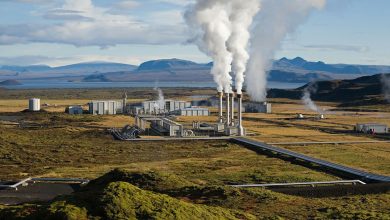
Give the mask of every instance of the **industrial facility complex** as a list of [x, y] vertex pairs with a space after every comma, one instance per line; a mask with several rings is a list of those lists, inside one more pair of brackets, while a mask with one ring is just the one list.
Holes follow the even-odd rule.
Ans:
[[[199, 118], [212, 115], [210, 109], [192, 105], [196, 102], [168, 99], [143, 101], [139, 103], [127, 103], [127, 93], [123, 94], [122, 100], [100, 100], [92, 101], [87, 104], [89, 110], [84, 110], [82, 105], [67, 106], [65, 112], [72, 115], [80, 115], [84, 114], [99, 115], [113, 115], [120, 114], [132, 116], [134, 119], [134, 125], [129, 125], [122, 129], [110, 129], [116, 138], [123, 140], [128, 140], [150, 135], [153, 136], [178, 137], [205, 137], [246, 136], [246, 130], [243, 126], [242, 121], [242, 113], [272, 113], [272, 107], [270, 103], [264, 102], [249, 102], [243, 103], [243, 94], [237, 94], [237, 92], [227, 93], [218, 92], [216, 97], [217, 103], [216, 103], [218, 118], [214, 123], [200, 121]], [[388, 128], [387, 124], [369, 123], [362, 124], [358, 123], [354, 129], [356, 132], [368, 134], [384, 134], [388, 133]], [[40, 98], [31, 98], [29, 101], [29, 112], [35, 112], [41, 110]], [[301, 120], [308, 119], [320, 120], [326, 118], [322, 113], [317, 117], [306, 117], [299, 113], [296, 118]], [[194, 119], [190, 122], [177, 121], [175, 117], [199, 117]]]
[[[181, 116], [193, 116], [191, 117], [207, 116], [211, 115], [209, 109], [192, 106], [190, 102], [181, 101], [165, 100], [164, 102], [152, 101], [146, 101], [141, 104], [131, 105], [128, 107], [129, 111], [135, 118], [135, 125], [127, 129], [117, 130], [112, 130], [113, 134], [119, 139], [132, 139], [137, 138], [139, 134], [144, 134], [174, 137], [203, 137], [240, 136], [245, 136], [246, 132], [242, 125], [242, 94], [230, 93], [225, 93], [225, 102], [224, 99], [224, 94], [220, 92], [218, 94], [218, 120], [214, 123], [203, 123], [198, 121], [194, 121], [190, 124], [182, 124], [172, 120], [172, 117]], [[137, 132], [129, 132], [129, 130], [137, 130]], [[121, 133], [122, 131], [122, 135], [117, 135]]]

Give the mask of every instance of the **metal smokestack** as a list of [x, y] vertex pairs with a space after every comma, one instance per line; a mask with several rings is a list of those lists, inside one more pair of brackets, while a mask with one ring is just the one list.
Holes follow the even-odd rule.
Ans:
[[231, 93], [231, 126], [234, 126], [235, 124], [235, 112], [234, 108], [235, 110], [234, 104], [235, 106], [235, 95], [236, 91], [233, 91], [232, 95]]
[[219, 108], [218, 112], [219, 116], [218, 122], [220, 123], [223, 123], [223, 94], [222, 92], [218, 92], [219, 100], [219, 105], [218, 110]]
[[238, 136], [245, 136], [245, 132], [243, 127], [242, 126], [242, 94], [237, 94], [238, 104], [238, 126], [237, 124], [238, 132]]
[[228, 93], [226, 93], [226, 126], [229, 126], [230, 124], [230, 94]]

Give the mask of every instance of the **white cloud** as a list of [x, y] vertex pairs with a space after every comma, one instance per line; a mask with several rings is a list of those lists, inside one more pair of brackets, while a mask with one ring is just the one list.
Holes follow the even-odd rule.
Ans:
[[164, 3], [168, 3], [176, 5], [185, 6], [191, 4], [195, 2], [195, 0], [155, 0], [155, 1]]
[[115, 7], [118, 9], [123, 10], [127, 10], [136, 8], [140, 6], [141, 4], [139, 2], [131, 0], [126, 0], [119, 2], [115, 4]]
[[344, 45], [305, 45], [304, 48], [314, 49], [323, 50], [330, 50], [345, 51], [362, 52], [367, 52], [370, 50], [369, 47], [363, 46]]
[[[33, 24], [9, 25], [4, 25], [0, 26], [0, 44], [10, 44], [35, 42], [58, 43], [71, 44], [77, 46], [100, 46], [102, 48], [119, 44], [165, 44], [180, 43], [185, 40], [185, 25], [177, 25], [178, 16], [177, 12], [157, 13], [156, 16], [155, 22], [145, 22], [135, 17], [128, 15], [111, 13], [109, 8], [95, 6], [91, 0], [66, 0], [62, 6], [50, 9], [45, 13], [44, 17], [51, 20], [56, 19], [61, 21], [61, 23], [51, 23], [43, 25]], [[129, 1], [125, 1], [130, 5]]]

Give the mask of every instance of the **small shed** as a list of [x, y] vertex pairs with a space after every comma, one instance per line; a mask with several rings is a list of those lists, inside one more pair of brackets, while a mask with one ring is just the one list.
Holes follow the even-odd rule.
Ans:
[[79, 115], [83, 114], [83, 110], [82, 106], [70, 106], [68, 107], [67, 107], [66, 111], [68, 114], [75, 115]]

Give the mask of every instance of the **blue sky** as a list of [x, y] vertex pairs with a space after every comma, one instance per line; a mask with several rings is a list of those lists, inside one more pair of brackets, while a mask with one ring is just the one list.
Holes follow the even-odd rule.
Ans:
[[[77, 62], [100, 61], [110, 61], [137, 64], [150, 59], [173, 58], [187, 59], [199, 62], [209, 62], [210, 58], [199, 52], [196, 46], [184, 44], [190, 38], [181, 14], [192, 0], [58, 0], [0, 0], [0, 65], [9, 64], [27, 65], [32, 64], [48, 64], [54, 66], [63, 65]], [[308, 20], [282, 42], [281, 50], [277, 51], [276, 58], [285, 56], [291, 58], [298, 56], [311, 60], [321, 60], [331, 63], [390, 64], [390, 14], [388, 10], [390, 6], [390, 0], [328, 0], [327, 6], [321, 11], [313, 11]]]

